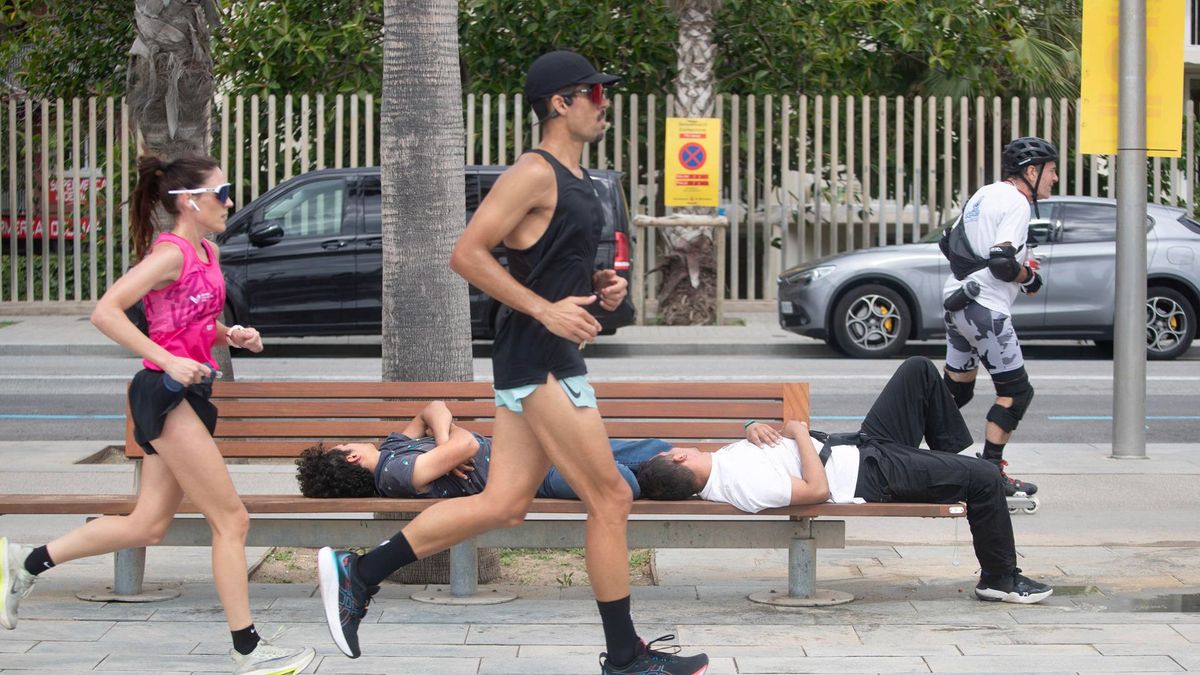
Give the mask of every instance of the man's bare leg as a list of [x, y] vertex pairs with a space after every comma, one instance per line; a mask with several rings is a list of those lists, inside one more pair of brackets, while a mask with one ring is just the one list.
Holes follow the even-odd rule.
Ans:
[[549, 464], [534, 435], [520, 416], [500, 407], [497, 411], [488, 483], [483, 493], [472, 496], [441, 501], [424, 511], [403, 530], [364, 555], [324, 548], [318, 554], [320, 594], [331, 635], [341, 651], [352, 658], [360, 656], [357, 630], [371, 597], [377, 592], [379, 583], [401, 567], [445, 549], [464, 540], [492, 529], [515, 526], [521, 523], [538, 486], [548, 470]]
[[402, 531], [418, 558], [424, 558], [446, 549], [468, 538], [498, 528], [514, 527], [522, 523], [538, 487], [549, 470], [550, 462], [530, 427], [521, 416], [504, 408], [498, 408], [493, 431], [492, 451], [487, 484], [480, 494], [443, 501], [425, 510]]
[[[545, 453], [584, 503], [588, 513], [585, 536], [587, 569], [595, 597], [602, 602], [620, 599], [629, 595], [627, 523], [633, 493], [617, 471], [602, 419], [597, 409], [575, 407], [551, 374], [546, 385], [538, 388], [523, 400], [524, 418]], [[489, 475], [489, 485], [495, 479]]]

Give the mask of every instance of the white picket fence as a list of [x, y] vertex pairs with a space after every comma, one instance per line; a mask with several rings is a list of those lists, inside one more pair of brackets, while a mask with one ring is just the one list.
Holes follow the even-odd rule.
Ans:
[[[1059, 194], [1113, 196], [1114, 157], [1080, 154], [1077, 101], [1038, 99], [722, 95], [714, 113], [723, 120], [722, 207], [729, 218], [726, 300], [768, 300], [774, 297], [776, 275], [790, 265], [840, 251], [915, 241], [952, 215], [963, 197], [997, 176], [1002, 144], [1016, 135], [1041, 135], [1057, 144], [1061, 152]], [[135, 178], [135, 148], [126, 101], [112, 97], [63, 100], [8, 99], [0, 103], [0, 212], [5, 255], [0, 262], [0, 303], [93, 301], [130, 265], [128, 200]], [[223, 96], [214, 102], [212, 149], [232, 182], [234, 203], [242, 205], [293, 176], [316, 169], [377, 164], [379, 100], [375, 95], [294, 96]], [[627, 201], [635, 214], [662, 215], [671, 211], [662, 205], [662, 131], [673, 110], [668, 96], [619, 94], [612, 98], [608, 134], [585, 151], [584, 165], [625, 172]], [[468, 95], [465, 99], [465, 162], [504, 165], [538, 142], [538, 128], [520, 95]], [[1150, 160], [1150, 201], [1194, 208], [1195, 155], [1194, 106], [1189, 101], [1182, 126], [1184, 157]], [[657, 267], [656, 232], [635, 245], [647, 271]], [[656, 275], [634, 280], [635, 291], [653, 297]]]

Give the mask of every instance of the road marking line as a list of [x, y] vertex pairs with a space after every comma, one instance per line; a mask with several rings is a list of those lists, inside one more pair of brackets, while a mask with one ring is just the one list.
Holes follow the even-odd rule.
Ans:
[[125, 415], [79, 415], [57, 414], [0, 414], [0, 419], [13, 420], [120, 420], [125, 419]]
[[[1079, 415], [1075, 416], [1065, 415], [1057, 415], [1053, 416], [1047, 416], [1047, 419], [1054, 421], [1104, 421], [1113, 419], [1111, 415], [1101, 415], [1097, 416]], [[1181, 416], [1169, 415], [1158, 416], [1146, 415], [1145, 420], [1200, 420], [1200, 416], [1193, 416], [1179, 415]]]

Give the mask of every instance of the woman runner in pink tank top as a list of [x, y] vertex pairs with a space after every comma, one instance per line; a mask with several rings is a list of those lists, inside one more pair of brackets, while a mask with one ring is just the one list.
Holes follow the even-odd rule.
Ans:
[[[144, 369], [135, 375], [128, 392], [135, 439], [146, 452], [137, 504], [130, 515], [100, 517], [36, 549], [0, 539], [0, 626], [16, 628], [18, 603], [29, 593], [38, 574], [66, 561], [160, 543], [185, 495], [206, 517], [212, 531], [213, 577], [233, 637], [233, 673], [299, 673], [316, 657], [313, 648], [284, 648], [260, 639], [250, 617], [245, 541], [250, 521], [212, 436], [218, 412], [209, 400], [215, 368], [211, 350], [216, 343], [261, 352], [262, 340], [255, 328], [226, 327], [218, 320], [225, 300], [225, 287], [218, 260], [218, 249], [204, 238], [223, 231], [230, 206], [229, 185], [217, 162], [207, 157], [184, 157], [165, 163], [154, 157], [142, 157], [138, 164], [138, 183], [131, 200], [134, 208], [132, 233], [139, 262], [105, 292], [90, 319], [106, 335], [143, 359]], [[149, 336], [143, 334], [126, 316], [124, 311], [142, 299], [149, 325]], [[160, 208], [172, 217], [172, 228], [154, 238], [156, 210]]]

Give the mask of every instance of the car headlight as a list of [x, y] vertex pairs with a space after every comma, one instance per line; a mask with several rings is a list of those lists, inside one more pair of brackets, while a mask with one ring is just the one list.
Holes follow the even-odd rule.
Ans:
[[829, 265], [810, 268], [805, 268], [783, 274], [781, 278], [784, 282], [794, 285], [808, 285], [820, 278], [827, 275], [835, 270], [837, 266]]

